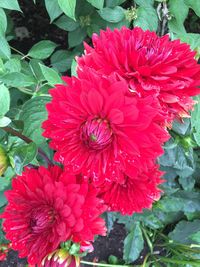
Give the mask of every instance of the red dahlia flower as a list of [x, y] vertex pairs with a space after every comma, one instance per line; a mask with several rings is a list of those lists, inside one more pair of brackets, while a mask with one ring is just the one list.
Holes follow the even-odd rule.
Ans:
[[14, 250], [19, 250], [19, 257], [28, 257], [29, 264], [38, 264], [48, 254], [57, 249], [61, 242], [71, 239], [76, 242], [93, 241], [94, 235], [98, 234], [105, 235], [105, 225], [104, 220], [98, 217], [105, 209], [100, 200], [96, 197], [97, 191], [93, 186], [86, 183], [79, 183], [77, 178], [62, 171], [61, 167], [55, 166], [47, 169], [43, 167], [39, 167], [39, 169], [26, 169], [21, 176], [17, 176], [12, 182], [12, 189], [6, 192], [6, 196], [8, 200], [8, 204], [4, 212], [1, 217], [5, 219], [3, 223], [3, 228], [6, 233], [6, 238], [12, 242], [12, 246]]
[[59, 249], [51, 253], [44, 258], [39, 266], [40, 267], [79, 267], [80, 265], [80, 258], [76, 256], [71, 255], [66, 251], [63, 249]]
[[50, 147], [56, 150], [55, 156], [55, 160], [62, 162], [70, 173], [82, 173], [84, 177], [91, 177], [93, 181], [100, 182], [106, 179], [111, 181], [124, 179], [121, 170], [125, 170], [128, 165], [135, 170], [135, 166], [140, 170], [148, 159], [154, 159], [163, 153], [161, 146], [169, 137], [167, 131], [154, 120], [158, 115], [160, 109], [157, 99], [151, 96], [145, 98], [131, 97], [124, 95], [127, 91], [127, 85], [125, 81], [117, 81], [112, 77], [104, 77], [94, 72], [90, 69], [86, 68], [83, 73], [80, 73], [80, 77], [64, 78], [68, 85], [59, 85], [54, 89], [50, 91], [52, 98], [52, 102], [47, 104], [48, 116], [48, 120], [43, 123], [44, 133], [45, 137], [51, 138]]
[[128, 82], [131, 92], [134, 91], [140, 95], [150, 95], [155, 94], [159, 99], [162, 106], [163, 110], [167, 109], [171, 117], [187, 117], [189, 109], [192, 109], [194, 102], [190, 97], [200, 93], [200, 89], [196, 88], [200, 85], [200, 67], [194, 58], [195, 52], [191, 51], [188, 44], [182, 43], [178, 40], [170, 41], [168, 35], [159, 38], [154, 32], [144, 31], [138, 27], [131, 30], [125, 27], [120, 29], [101, 31], [100, 36], [94, 34], [92, 39], [94, 48], [85, 44], [85, 55], [78, 59], [78, 65], [81, 70], [86, 65], [98, 71], [103, 74], [108, 75], [115, 73], [119, 79], [123, 78]]
[[131, 215], [135, 212], [141, 212], [145, 208], [151, 208], [154, 201], [159, 199], [160, 197], [161, 190], [156, 187], [164, 181], [159, 178], [163, 175], [163, 172], [159, 171], [158, 166], [152, 163], [148, 170], [143, 172], [139, 174], [137, 178], [130, 176], [124, 173], [125, 180], [121, 183], [113, 182], [105, 182], [102, 186], [100, 190], [99, 197], [103, 199], [108, 206], [109, 211], [115, 211], [120, 212], [124, 215]]

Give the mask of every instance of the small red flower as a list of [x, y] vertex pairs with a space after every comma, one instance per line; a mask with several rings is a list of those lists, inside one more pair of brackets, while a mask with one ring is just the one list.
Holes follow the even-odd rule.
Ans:
[[162, 37], [158, 37], [155, 32], [145, 31], [137, 27], [131, 30], [123, 26], [120, 30], [116, 28], [113, 32], [109, 28], [105, 31], [101, 31], [99, 36], [95, 33], [92, 38], [94, 49], [85, 43], [85, 55], [78, 59], [78, 66], [81, 70], [85, 65], [96, 70], [104, 75], [109, 75], [114, 72], [119, 79], [124, 78], [128, 83], [131, 91], [135, 91], [138, 95], [143, 96], [155, 94], [159, 99], [164, 111], [167, 110], [172, 119], [175, 117], [188, 117], [188, 111], [192, 109], [194, 102], [191, 97], [200, 93], [200, 89], [196, 87], [200, 85], [200, 67], [194, 57], [196, 52], [191, 51], [188, 44], [182, 43], [178, 40], [170, 41], [168, 35]]
[[19, 257], [28, 257], [28, 264], [38, 264], [48, 254], [57, 249], [60, 243], [70, 239], [77, 242], [93, 241], [96, 234], [105, 235], [105, 222], [99, 216], [105, 209], [100, 200], [96, 197], [97, 191], [94, 187], [85, 182], [81, 183], [77, 177], [70, 175], [57, 166], [47, 168], [39, 167], [39, 169], [26, 169], [21, 176], [17, 176], [12, 182], [12, 189], [6, 192], [6, 196], [8, 200], [8, 204], [4, 212], [1, 217], [5, 219], [3, 223], [3, 228], [6, 233], [6, 238], [12, 241], [12, 248], [19, 251]]
[[111, 182], [112, 183], [106, 182], [102, 186], [100, 190], [99, 197], [103, 199], [108, 206], [109, 211], [115, 211], [120, 212], [124, 215], [131, 215], [135, 212], [141, 212], [145, 208], [151, 208], [154, 201], [159, 199], [161, 191], [157, 186], [164, 181], [161, 178], [164, 172], [159, 171], [158, 166], [151, 162], [149, 169], [139, 174], [136, 179], [134, 175], [131, 176], [130, 172], [124, 174], [125, 179], [124, 179], [123, 183]]
[[163, 153], [161, 145], [165, 141], [170, 137], [164, 127], [165, 119], [160, 113], [160, 107], [156, 98], [152, 96], [142, 98], [126, 95], [128, 88], [126, 81], [116, 81], [115, 77], [105, 77], [96, 73], [87, 67], [84, 71], [79, 73], [79, 78], [74, 77], [70, 78], [62, 78], [66, 81], [67, 85], [57, 85], [55, 89], [51, 90], [52, 102], [47, 104], [48, 118], [43, 124], [44, 131], [43, 135], [51, 139], [50, 147], [56, 150], [55, 160], [62, 162], [70, 173], [82, 173], [84, 177], [88, 177], [92, 178], [94, 182], [101, 182], [106, 179], [111, 181], [115, 180], [119, 181], [125, 178], [121, 174], [121, 170], [125, 170], [128, 163], [130, 168], [142, 168], [149, 159], [154, 159]]

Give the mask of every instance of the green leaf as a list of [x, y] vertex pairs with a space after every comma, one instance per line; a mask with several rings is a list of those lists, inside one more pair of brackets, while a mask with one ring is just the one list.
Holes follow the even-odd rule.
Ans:
[[7, 86], [18, 87], [24, 87], [33, 85], [35, 82], [34, 78], [30, 76], [26, 75], [22, 73], [16, 72], [12, 72], [14, 73], [9, 73], [1, 77], [1, 79]]
[[170, 31], [176, 33], [181, 33], [179, 32], [185, 33], [184, 22], [188, 14], [189, 8], [184, 2], [184, 0], [169, 0], [169, 11], [172, 16], [172, 18], [168, 23]]
[[51, 23], [53, 21], [62, 14], [62, 10], [60, 8], [58, 4], [58, 1], [56, 0], [45, 0], [45, 5], [50, 18]]
[[23, 105], [22, 110], [19, 117], [19, 120], [23, 120], [24, 124], [23, 134], [30, 138], [32, 140], [38, 145], [39, 145], [45, 141], [45, 139], [42, 135], [43, 130], [41, 129], [41, 125], [43, 121], [47, 119], [47, 117], [46, 104], [50, 101], [50, 97], [39, 96], [33, 98], [29, 100]]
[[102, 9], [98, 11], [99, 15], [105, 20], [109, 22], [116, 23], [124, 19], [125, 13], [124, 14], [124, 9], [122, 7], [118, 6], [117, 6], [113, 8], [109, 8], [107, 7]]
[[77, 76], [77, 63], [75, 59], [72, 61], [71, 68], [71, 76]]
[[41, 63], [43, 62], [37, 59], [31, 59], [29, 63], [29, 65], [35, 78], [37, 78], [35, 79], [39, 81], [43, 81], [45, 80], [44, 75], [43, 75], [40, 67], [39, 64], [43, 64]]
[[4, 191], [1, 191], [0, 194], [0, 207], [2, 207], [6, 205], [7, 201], [7, 200], [4, 194]]
[[200, 147], [200, 125], [199, 121], [200, 113], [200, 96], [199, 96], [194, 99], [198, 102], [197, 103], [195, 106], [194, 111], [191, 112], [191, 125], [193, 129], [193, 134], [196, 142]]
[[1, 7], [0, 10], [0, 35], [4, 35], [6, 31], [7, 27], [7, 18], [5, 13], [3, 9]]
[[199, 52], [198, 50], [200, 47], [200, 34], [192, 33], [187, 33], [185, 34], [178, 34], [177, 36], [181, 41], [189, 44], [192, 50], [197, 50], [197, 51], [199, 55], [200, 50]]
[[40, 67], [44, 76], [47, 81], [49, 85], [54, 86], [56, 84], [62, 84], [63, 82], [58, 73], [54, 70], [53, 69], [41, 64], [39, 64]]
[[73, 31], [79, 27], [80, 26], [78, 22], [73, 20], [73, 19], [70, 18], [65, 15], [62, 15], [61, 17], [56, 20], [54, 24], [58, 26], [60, 28], [66, 31]]
[[0, 117], [4, 116], [9, 110], [10, 104], [10, 96], [8, 88], [5, 85], [1, 84], [0, 85]]
[[184, 122], [180, 122], [176, 120], [173, 123], [173, 128], [172, 126], [173, 131], [175, 131], [177, 133], [181, 135], [185, 135], [187, 132], [189, 128], [190, 124], [190, 119], [186, 118], [182, 121]]
[[[3, 177], [1, 177], [0, 182], [0, 191], [2, 191], [6, 189], [6, 186], [7, 188], [10, 184], [10, 179], [7, 178], [7, 170], [11, 169], [12, 170], [11, 168], [8, 168], [4, 173], [5, 176]], [[13, 170], [12, 173], [14, 176]]]
[[79, 18], [81, 17], [79, 16], [86, 16], [90, 15], [88, 16], [92, 15], [92, 13], [96, 12], [95, 8], [90, 4], [86, 1], [88, 0], [78, 0], [76, 7], [76, 17]]
[[179, 191], [175, 193], [170, 195], [171, 196], [165, 196], [157, 203], [157, 207], [163, 211], [168, 212], [173, 212], [182, 211], [188, 213], [199, 211], [200, 211], [200, 193], [196, 192], [193, 192]]
[[104, 5], [104, 0], [87, 0], [89, 3], [98, 9], [102, 9]]
[[200, 5], [199, 1], [195, 0], [184, 0], [185, 4], [190, 8], [193, 9], [197, 16], [200, 17]]
[[195, 178], [191, 176], [187, 177], [179, 177], [179, 182], [185, 191], [192, 191], [194, 188], [195, 182]]
[[21, 11], [21, 10], [20, 8], [17, 0], [1, 0], [0, 3], [0, 7], [7, 9], [19, 11]]
[[29, 56], [33, 58], [40, 59], [44, 59], [49, 57], [53, 52], [57, 46], [58, 45], [49, 40], [45, 40], [37, 43], [32, 47], [28, 53], [28, 57]]
[[106, 6], [109, 7], [113, 7], [118, 6], [125, 2], [127, 0], [106, 0]]
[[114, 212], [106, 212], [102, 215], [104, 220], [105, 220], [108, 233], [111, 233], [109, 232], [113, 229], [114, 223], [116, 220], [117, 218], [118, 220], [118, 214]]
[[9, 59], [11, 56], [11, 52], [10, 47], [6, 39], [2, 36], [0, 36], [0, 58], [5, 59]]
[[4, 66], [5, 66], [5, 67], [10, 73], [15, 72], [20, 72], [21, 70], [21, 63], [20, 59], [16, 58], [12, 58], [10, 59], [6, 62]]
[[163, 227], [164, 226], [161, 220], [161, 219], [156, 216], [156, 213], [155, 213], [151, 210], [144, 209], [143, 212], [144, 213], [137, 213], [133, 214], [132, 219], [132, 221], [139, 221], [143, 222], [146, 226], [151, 228], [152, 229], [158, 229]]
[[[189, 148], [188, 149], [187, 154], [185, 151], [183, 147], [181, 146], [179, 146], [175, 145], [177, 146], [171, 148], [165, 149], [165, 154], [161, 157], [159, 158], [159, 162], [162, 166], [163, 167], [169, 167], [175, 171], [178, 176], [184, 177], [188, 177], [193, 174], [195, 167], [194, 159], [193, 154], [193, 149]], [[165, 169], [166, 168], [162, 169], [165, 170]]]
[[174, 230], [170, 233], [169, 232], [169, 237], [175, 241], [184, 244], [190, 244], [194, 243], [195, 240], [192, 238], [194, 238], [194, 234], [200, 231], [200, 220], [194, 220], [193, 222], [189, 221], [180, 221], [176, 226]]
[[0, 127], [5, 127], [11, 123], [11, 120], [7, 117], [3, 116], [5, 117], [0, 118]]
[[153, 7], [149, 6], [140, 6], [137, 10], [137, 17], [134, 21], [134, 25], [136, 28], [136, 26], [140, 27], [144, 30], [156, 31], [158, 26], [158, 19], [156, 11]]
[[86, 30], [80, 27], [77, 28], [77, 29], [73, 31], [68, 33], [68, 40], [69, 48], [75, 47], [76, 46], [82, 43], [84, 39], [87, 35], [86, 31], [84, 31]]
[[27, 144], [26, 144], [18, 146], [11, 151], [10, 154], [12, 156], [14, 164], [14, 168], [17, 174], [19, 175], [22, 173], [23, 169], [23, 167], [30, 163], [35, 157], [37, 154], [37, 148], [36, 144], [32, 142], [33, 143]]
[[71, 68], [72, 61], [76, 53], [64, 50], [57, 50], [51, 57], [51, 63], [52, 67], [57, 69], [60, 72], [64, 72]]
[[154, 0], [135, 0], [135, 3], [140, 6], [144, 6], [142, 7], [147, 6], [153, 6], [154, 2]]
[[132, 231], [128, 234], [124, 241], [124, 257], [123, 255], [124, 260], [128, 263], [131, 263], [135, 261], [139, 256], [144, 246], [144, 242], [141, 229], [139, 223], [135, 223], [135, 224]]
[[58, 0], [58, 3], [63, 12], [69, 17], [75, 20], [75, 14], [76, 0]]
[[5, 69], [4, 64], [2, 59], [0, 57], [0, 74], [1, 76], [4, 72], [5, 74]]
[[199, 231], [195, 233], [190, 235], [190, 239], [196, 243], [200, 244], [200, 229]]

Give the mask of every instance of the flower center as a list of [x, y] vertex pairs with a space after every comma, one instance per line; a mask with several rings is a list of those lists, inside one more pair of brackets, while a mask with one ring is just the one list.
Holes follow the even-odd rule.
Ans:
[[91, 149], [96, 150], [101, 150], [105, 148], [112, 142], [113, 138], [113, 133], [107, 120], [101, 119], [92, 119], [94, 120], [89, 120], [84, 123], [81, 127], [81, 133], [80, 135], [81, 139], [85, 145]]
[[33, 211], [31, 215], [30, 224], [31, 228], [34, 233], [40, 233], [47, 229], [48, 227], [52, 225], [55, 219], [55, 214], [53, 209], [47, 206], [43, 206], [43, 207], [35, 209]]

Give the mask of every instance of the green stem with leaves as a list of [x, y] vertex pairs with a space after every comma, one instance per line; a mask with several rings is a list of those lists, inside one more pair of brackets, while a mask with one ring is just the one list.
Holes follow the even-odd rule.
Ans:
[[[33, 140], [32, 140], [26, 136], [10, 127], [3, 127], [0, 129], [2, 129], [6, 132], [11, 134], [12, 135], [19, 137], [19, 138], [27, 143], [28, 143], [28, 144], [33, 142]], [[44, 151], [40, 148], [38, 148], [38, 154], [46, 161], [48, 165], [52, 165], [53, 164], [51, 160], [48, 157]]]

